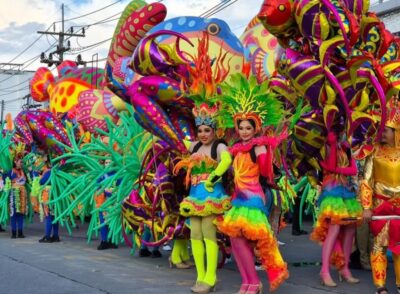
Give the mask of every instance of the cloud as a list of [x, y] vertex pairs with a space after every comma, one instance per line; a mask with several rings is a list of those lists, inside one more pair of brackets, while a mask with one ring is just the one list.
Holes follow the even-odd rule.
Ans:
[[[0, 46], [2, 53], [3, 57], [5, 53], [11, 56], [17, 52], [21, 52], [23, 50], [36, 39], [37, 39], [38, 35], [31, 34], [30, 31], [35, 30], [33, 31], [44, 30], [45, 28], [45, 24], [36, 22], [30, 22], [20, 25], [15, 22], [11, 22], [8, 27], [0, 30]], [[35, 45], [42, 45], [44, 46], [49, 45], [45, 39]], [[35, 47], [29, 50], [34, 51]], [[32, 52], [27, 52], [27, 55], [31, 53]]]

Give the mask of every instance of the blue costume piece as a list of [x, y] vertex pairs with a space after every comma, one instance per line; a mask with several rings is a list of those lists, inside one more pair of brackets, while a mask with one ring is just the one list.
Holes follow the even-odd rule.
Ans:
[[[98, 250], [102, 250], [112, 248], [117, 248], [117, 245], [113, 244], [112, 243], [108, 241], [108, 232], [109, 230], [107, 225], [105, 225], [105, 213], [101, 211], [99, 211], [99, 219], [101, 227], [100, 228], [100, 234], [101, 242], [99, 246], [97, 248]], [[97, 181], [97, 183], [100, 183], [110, 177], [113, 176], [116, 172], [112, 171], [114, 172], [107, 173], [100, 177]], [[112, 192], [106, 189], [104, 192], [104, 198], [107, 199], [112, 195]], [[116, 185], [120, 185], [121, 181], [119, 178], [116, 182]], [[97, 205], [101, 205], [106, 201], [105, 199], [102, 203], [98, 203]]]
[[24, 216], [27, 211], [27, 195], [25, 187], [26, 180], [26, 176], [22, 171], [20, 172], [15, 169], [13, 169], [9, 175], [12, 185], [11, 193], [9, 197], [10, 205], [10, 219], [12, 234], [12, 238], [17, 238], [17, 230], [18, 232], [18, 237], [22, 238], [26, 237], [23, 234]]
[[[159, 246], [154, 246], [152, 252], [149, 251], [148, 246], [142, 243], [139, 252], [139, 256], [142, 257], [146, 257], [150, 256], [155, 257], [161, 257], [162, 255], [159, 250]], [[146, 242], [149, 242], [151, 239], [152, 235], [150, 229], [146, 226], [145, 225], [144, 231], [142, 235], [142, 240]]]
[[[45, 220], [45, 236], [41, 239], [38, 241], [41, 243], [45, 243], [58, 242], [60, 241], [59, 236], [59, 226], [58, 222], [54, 223], [54, 216], [51, 212], [50, 208], [43, 203], [40, 204], [44, 206], [45, 215], [46, 213]], [[51, 169], [48, 169], [42, 176], [39, 182], [41, 186], [46, 185], [49, 181], [51, 174]], [[49, 194], [50, 194], [50, 190], [51, 188], [48, 184], [46, 188], [48, 193]], [[43, 202], [50, 200], [48, 199], [43, 199]]]

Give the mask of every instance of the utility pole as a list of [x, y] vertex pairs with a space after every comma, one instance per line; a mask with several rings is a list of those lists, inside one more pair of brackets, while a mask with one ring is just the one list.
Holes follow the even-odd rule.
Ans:
[[[46, 63], [49, 67], [53, 65], [54, 64], [58, 65], [62, 63], [63, 62], [64, 52], [69, 51], [70, 49], [70, 44], [69, 40], [66, 48], [64, 45], [64, 38], [65, 36], [76, 37], [85, 37], [85, 31], [83, 27], [82, 32], [81, 34], [73, 33], [73, 29], [72, 27], [68, 30], [71, 32], [65, 32], [64, 29], [64, 5], [63, 3], [61, 7], [62, 11], [62, 20], [61, 22], [62, 26], [62, 30], [59, 32], [55, 32], [55, 26], [54, 28], [54, 32], [42, 31], [38, 31], [37, 33], [41, 34], [58, 35], [58, 42], [57, 49], [49, 54], [49, 55], [48, 59], [43, 51], [40, 57], [41, 57], [40, 62], [42, 63]], [[57, 60], [53, 59], [53, 54], [57, 54], [58, 55], [58, 59]]]
[[3, 99], [1, 102], [1, 123], [3, 123], [4, 112], [5, 102]]

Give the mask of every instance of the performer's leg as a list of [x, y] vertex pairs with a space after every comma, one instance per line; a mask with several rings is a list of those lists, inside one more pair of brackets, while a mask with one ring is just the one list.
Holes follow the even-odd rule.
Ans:
[[49, 214], [48, 213], [45, 217], [44, 226], [45, 224], [45, 233], [44, 237], [39, 240], [39, 243], [51, 243], [52, 241], [51, 235], [52, 225], [52, 216]]
[[11, 238], [16, 238], [17, 226], [17, 216], [15, 212], [10, 218], [11, 230], [11, 234], [12, 232]]
[[216, 276], [218, 261], [218, 256], [219, 248], [217, 242], [216, 231], [217, 231], [216, 227], [214, 223], [215, 218], [214, 214], [203, 218], [202, 219], [202, 232], [206, 248], [207, 267], [204, 282], [209, 285], [213, 287], [216, 283], [217, 276]]
[[52, 217], [51, 215], [47, 215], [45, 218], [45, 238], [46, 236], [49, 240], [51, 236], [52, 222]]
[[372, 248], [371, 255], [371, 264], [373, 281], [374, 285], [378, 288], [385, 287], [386, 283], [387, 260], [386, 252], [386, 248], [381, 246], [377, 243], [377, 240], [375, 240], [373, 250]]
[[173, 247], [170, 258], [170, 266], [171, 268], [173, 264], [174, 265], [178, 268], [182, 268], [182, 269], [186, 268], [190, 268], [190, 265], [184, 263], [190, 259], [188, 251], [188, 242], [187, 240], [179, 239], [175, 239], [174, 242]]
[[205, 259], [204, 261], [205, 253], [205, 248], [203, 240], [202, 227], [202, 222], [200, 217], [190, 217], [191, 237], [191, 244], [193, 256], [196, 268], [197, 274], [197, 282], [201, 282], [204, 280], [206, 272], [205, 271]]
[[322, 265], [320, 274], [323, 281], [327, 286], [336, 286], [331, 277], [329, 269], [330, 265], [330, 258], [332, 251], [340, 230], [340, 226], [338, 225], [329, 225], [328, 229], [328, 233], [324, 242], [322, 246]]
[[393, 261], [395, 272], [396, 280], [396, 284], [399, 290], [400, 284], [400, 254], [396, 254], [392, 253]]
[[[105, 250], [111, 248], [110, 245], [107, 240], [108, 232], [108, 230], [107, 225], [103, 225], [105, 226], [100, 227], [100, 235], [101, 241], [97, 248], [97, 250]], [[104, 216], [103, 212], [99, 212], [99, 218], [100, 224], [104, 224], [105, 222]]]
[[190, 258], [188, 246], [189, 244], [189, 240], [185, 239], [179, 239], [181, 240], [177, 240], [183, 245], [180, 245], [180, 255], [183, 262], [189, 262], [190, 264]]
[[343, 248], [344, 260], [345, 264], [343, 269], [340, 272], [340, 274], [347, 282], [352, 283], [357, 283], [360, 281], [359, 280], [353, 277], [350, 271], [349, 267], [350, 257], [352, 250], [353, 243], [356, 230], [356, 225], [345, 225], [347, 226], [342, 226], [343, 234]]
[[242, 285], [240, 291], [243, 292], [247, 289], [249, 285], [255, 285], [260, 283], [260, 281], [254, 266], [254, 258], [253, 249], [245, 238], [231, 238], [231, 243], [234, 256], [239, 270], [242, 278]]
[[[101, 227], [100, 230], [101, 241], [103, 242], [107, 242], [108, 230], [107, 226], [105, 225]], [[105, 221], [104, 217], [103, 212], [99, 212], [99, 217], [100, 223], [102, 226], [105, 222]]]
[[17, 213], [17, 226], [18, 234], [18, 238], [25, 238], [24, 234], [23, 233], [24, 217], [24, 215], [20, 213]]
[[370, 238], [369, 225], [367, 224], [362, 224], [356, 228], [356, 238], [357, 248], [359, 249], [360, 255], [360, 262], [363, 269], [370, 269], [370, 251], [372, 247], [370, 243]]
[[[139, 252], [139, 256], [142, 257], [148, 257], [152, 255], [152, 254], [146, 245], [142, 242]], [[151, 233], [149, 228], [145, 225], [144, 230], [142, 236], [142, 240], [149, 242], [151, 238]]]
[[182, 263], [181, 253], [183, 244], [184, 243], [180, 242], [184, 240], [175, 239], [174, 242], [171, 254], [170, 261], [173, 264], [178, 264]]
[[53, 224], [54, 218], [53, 214], [51, 217], [52, 223], [52, 227], [53, 233], [52, 238], [53, 242], [58, 242], [59, 240], [59, 224], [58, 222], [54, 223]]

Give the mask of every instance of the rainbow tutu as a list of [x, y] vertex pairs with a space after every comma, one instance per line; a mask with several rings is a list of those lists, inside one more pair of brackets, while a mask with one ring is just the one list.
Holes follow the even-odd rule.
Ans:
[[220, 231], [232, 238], [244, 238], [251, 241], [255, 244], [255, 248], [256, 256], [259, 258], [265, 269], [270, 282], [270, 289], [275, 290], [282, 282], [288, 278], [289, 274], [287, 269], [287, 265], [283, 260], [278, 247], [277, 241], [274, 236], [270, 226], [266, 215], [264, 211], [258, 208], [243, 206], [236, 206], [233, 204], [232, 208], [222, 217], [217, 219], [217, 226]]

